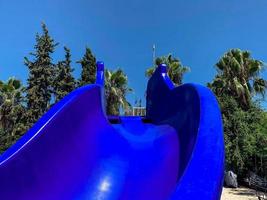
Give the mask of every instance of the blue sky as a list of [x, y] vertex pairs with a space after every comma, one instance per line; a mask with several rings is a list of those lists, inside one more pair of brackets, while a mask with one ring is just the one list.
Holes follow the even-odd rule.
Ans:
[[[137, 98], [144, 98], [144, 94], [147, 80], [144, 75], [145, 68], [152, 65], [152, 45], [156, 43], [156, 56], [172, 53], [180, 58], [183, 64], [191, 68], [191, 72], [185, 76], [184, 82], [194, 82], [204, 84], [212, 80], [216, 72], [213, 66], [224, 52], [231, 48], [239, 48], [251, 51], [254, 58], [260, 59], [267, 62], [267, 0], [261, 0], [150, 0], [137, 0], [133, 1], [119, 0], [106, 1], [102, 0], [48, 0], [44, 1], [34, 0], [17, 1], [13, 0], [0, 0], [0, 79], [4, 80], [13, 75], [26, 83], [27, 69], [23, 63], [23, 57], [33, 50], [35, 42], [35, 34], [41, 31], [40, 22], [45, 21], [53, 38], [60, 43], [53, 57], [55, 62], [63, 58], [63, 46], [67, 45], [71, 49], [74, 62], [83, 56], [85, 46], [90, 47], [95, 54], [98, 60], [103, 60], [107, 68], [114, 69], [121, 67], [129, 77], [129, 85], [136, 91], [128, 97], [131, 103]], [[75, 69], [75, 76], [78, 77], [80, 72], [80, 66], [73, 62]], [[265, 71], [263, 76], [267, 79], [267, 75]]]

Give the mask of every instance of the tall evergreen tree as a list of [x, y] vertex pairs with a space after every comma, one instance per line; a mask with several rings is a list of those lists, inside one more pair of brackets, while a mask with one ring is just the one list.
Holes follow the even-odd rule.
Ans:
[[79, 82], [79, 86], [82, 86], [87, 84], [91, 84], [95, 82], [96, 72], [96, 59], [91, 50], [89, 49], [91, 48], [86, 47], [86, 51], [82, 59], [77, 62], [78, 63], [80, 63], [82, 67], [81, 78]]
[[64, 47], [65, 53], [65, 60], [63, 61], [58, 62], [56, 70], [57, 75], [54, 81], [54, 89], [56, 101], [57, 102], [70, 92], [75, 89], [75, 80], [73, 76], [72, 77], [72, 73], [74, 70], [71, 66], [71, 56], [70, 49], [66, 47]]
[[29, 111], [28, 115], [29, 123], [31, 124], [37, 121], [42, 114], [47, 111], [50, 105], [52, 91], [52, 87], [54, 74], [54, 65], [52, 62], [51, 54], [53, 53], [55, 48], [57, 45], [51, 37], [45, 24], [43, 22], [42, 27], [42, 35], [36, 34], [36, 44], [34, 48], [36, 52], [29, 54], [33, 56], [32, 61], [25, 57], [25, 64], [29, 70], [29, 74], [26, 97], [27, 97], [27, 106]]

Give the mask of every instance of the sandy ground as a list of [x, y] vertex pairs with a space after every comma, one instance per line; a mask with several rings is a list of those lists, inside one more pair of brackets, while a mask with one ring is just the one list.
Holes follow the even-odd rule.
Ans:
[[221, 200], [258, 200], [257, 196], [255, 195], [255, 191], [251, 189], [242, 187], [238, 188], [235, 188], [237, 189], [231, 188], [223, 188], [222, 197], [221, 195]]

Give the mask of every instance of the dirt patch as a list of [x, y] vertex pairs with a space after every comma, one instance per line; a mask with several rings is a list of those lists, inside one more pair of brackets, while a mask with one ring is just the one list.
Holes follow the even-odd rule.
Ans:
[[223, 188], [222, 197], [221, 195], [221, 200], [258, 200], [258, 197], [254, 194], [256, 193], [255, 190], [243, 187], [238, 187], [240, 188]]

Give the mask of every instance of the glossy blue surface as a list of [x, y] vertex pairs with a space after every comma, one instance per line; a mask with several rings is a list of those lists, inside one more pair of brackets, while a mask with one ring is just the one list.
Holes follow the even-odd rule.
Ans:
[[147, 93], [147, 117], [155, 124], [167, 124], [175, 128], [178, 134], [180, 142], [180, 158], [179, 173], [176, 188], [170, 199], [188, 199], [219, 200], [221, 194], [223, 181], [224, 163], [224, 147], [222, 121], [220, 112], [216, 98], [211, 91], [207, 88], [197, 84], [185, 84], [175, 88], [164, 70], [161, 69], [165, 67], [164, 65], [157, 68], [154, 74], [148, 82]]
[[78, 199], [105, 199], [109, 200], [118, 199], [152, 200], [173, 199], [193, 199], [214, 200], [219, 199], [221, 193], [224, 162], [224, 151], [221, 118], [220, 113], [216, 100], [213, 95], [207, 88], [193, 84], [187, 84], [175, 88], [166, 74], [166, 66], [160, 66], [149, 81], [147, 91], [147, 119], [143, 121], [142, 117], [116, 117], [117, 124], [111, 124], [105, 114], [103, 90], [104, 78], [104, 64], [100, 61], [98, 65], [96, 84], [82, 87], [71, 93], [53, 107], [16, 143], [0, 156], [0, 199], [7, 200], [42, 200], [55, 199], [59, 200]]

